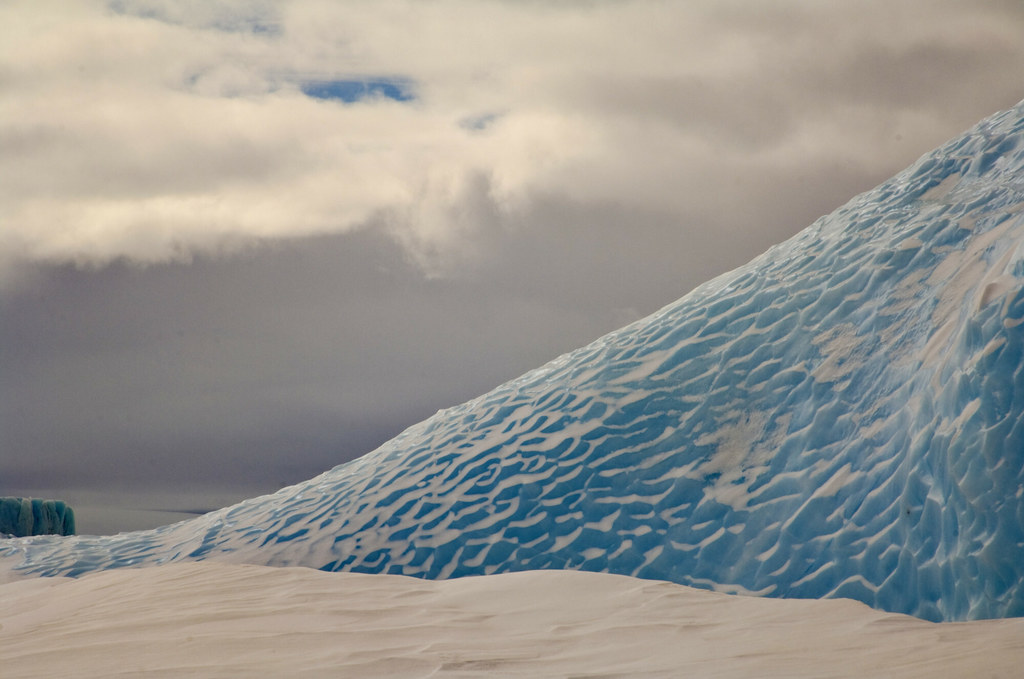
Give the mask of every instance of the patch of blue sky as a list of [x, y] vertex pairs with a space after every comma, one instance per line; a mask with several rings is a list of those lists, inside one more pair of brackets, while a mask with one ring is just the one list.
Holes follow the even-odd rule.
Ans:
[[340, 101], [346, 103], [353, 103], [368, 99], [383, 98], [401, 102], [406, 102], [415, 99], [411, 81], [399, 78], [372, 78], [346, 79], [308, 81], [301, 84], [301, 91], [307, 96], [319, 99]]

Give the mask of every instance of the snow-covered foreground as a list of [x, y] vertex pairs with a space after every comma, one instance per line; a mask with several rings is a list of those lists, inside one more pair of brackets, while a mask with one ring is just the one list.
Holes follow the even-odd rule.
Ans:
[[1024, 662], [1024, 618], [936, 624], [878, 611], [849, 600], [788, 600], [733, 596], [622, 576], [571, 571], [536, 571], [436, 581], [389, 575], [372, 575], [206, 562], [100, 572], [77, 579], [37, 578], [0, 585], [0, 665], [3, 677], [316, 677], [911, 677], [1018, 677]]

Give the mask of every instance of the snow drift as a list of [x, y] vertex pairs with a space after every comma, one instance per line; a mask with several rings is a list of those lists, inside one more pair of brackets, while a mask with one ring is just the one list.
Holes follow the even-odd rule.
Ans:
[[274, 568], [205, 562], [93, 573], [78, 579], [40, 578], [0, 585], [0, 661], [5, 679], [145, 677], [259, 677], [318, 678], [355, 677], [429, 679], [624, 677], [635, 679], [710, 677], [717, 679], [861, 679], [868, 677], [907, 679], [1018, 677], [1024, 658], [1024, 618], [937, 624], [873, 610], [849, 600], [788, 600], [729, 596], [668, 583], [576, 571], [539, 571], [437, 581], [395, 576], [321, 572], [303, 568]]
[[190, 560], [212, 560], [440, 578], [536, 569], [574, 569], [637, 576], [726, 591], [799, 598], [850, 597], [878, 608], [939, 621], [1024, 615], [1024, 133], [1024, 104], [989, 119], [745, 266], [707, 283], [666, 308], [458, 407], [437, 413], [371, 453], [306, 482], [174, 526], [110, 537], [33, 538], [0, 542], [0, 570], [17, 575], [76, 575], [102, 569]]

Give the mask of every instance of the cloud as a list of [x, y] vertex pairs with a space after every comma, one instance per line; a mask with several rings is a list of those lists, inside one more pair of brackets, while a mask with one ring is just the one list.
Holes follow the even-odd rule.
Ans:
[[[479, 254], [480, 229], [531, 211], [537, 197], [554, 196], [579, 204], [598, 202], [673, 215], [724, 231], [759, 217], [744, 207], [770, 199], [771, 183], [794, 182], [823, 171], [859, 191], [907, 163], [908, 158], [973, 122], [982, 99], [992, 111], [1019, 100], [1024, 14], [1014, 3], [962, 3], [915, 0], [850, 4], [802, 2], [435, 2], [120, 2], [6, 3], [0, 10], [0, 204], [4, 205], [0, 266], [36, 261], [100, 266], [120, 258], [149, 263], [238, 250], [252, 243], [383, 226], [406, 244], [412, 257], [434, 275], [450, 275]], [[352, 84], [365, 83], [367, 97]]]
[[[31, 291], [0, 297], [0, 342], [8, 369], [0, 389], [5, 454], [0, 457], [0, 494], [27, 494], [38, 489], [72, 489], [54, 495], [69, 499], [88, 488], [112, 494], [176, 489], [187, 498], [220, 491], [242, 497], [297, 482], [374, 449], [412, 423], [486, 391], [615, 327], [617, 320], [578, 304], [580, 290], [546, 300], [532, 297], [528, 289], [503, 284], [530, 265], [531, 255], [512, 252], [500, 272], [487, 267], [471, 273], [473, 281], [425, 280], [384, 233], [369, 230], [303, 240], [220, 261], [198, 256], [191, 264], [156, 265], [142, 269], [117, 263], [96, 272], [54, 267]], [[543, 262], [534, 262], [536, 284], [545, 278]], [[181, 504], [149, 504], [147, 509], [181, 508]]]
[[199, 508], [300, 480], [368, 450], [436, 410], [458, 403], [651, 311], [790, 235], [982, 118], [1024, 97], [1024, 10], [1019, 3], [901, 0], [830, 3], [790, 0], [601, 1], [269, 2], [123, 0], [108, 2], [0, 2], [0, 343], [6, 360], [0, 400], [5, 445], [0, 481], [13, 494], [48, 488], [65, 499], [164, 489], [198, 504], [132, 502], [147, 509]]

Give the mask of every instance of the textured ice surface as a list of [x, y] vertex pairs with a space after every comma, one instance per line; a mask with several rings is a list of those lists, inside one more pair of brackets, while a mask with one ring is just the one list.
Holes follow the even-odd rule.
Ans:
[[789, 597], [850, 597], [880, 608], [935, 620], [1024, 615], [1024, 147], [1024, 106], [996, 115], [757, 259], [704, 285], [652, 316], [628, 326], [461, 406], [437, 413], [366, 456], [301, 484], [172, 527], [111, 537], [35, 538], [3, 541], [0, 568], [27, 574], [77, 574], [97, 569], [201, 558], [438, 578], [540, 568], [605, 571], [723, 590]]
[[18, 537], [38, 535], [73, 535], [75, 531], [74, 511], [62, 501], [34, 499], [17, 497], [2, 497], [0, 501], [0, 534]]

